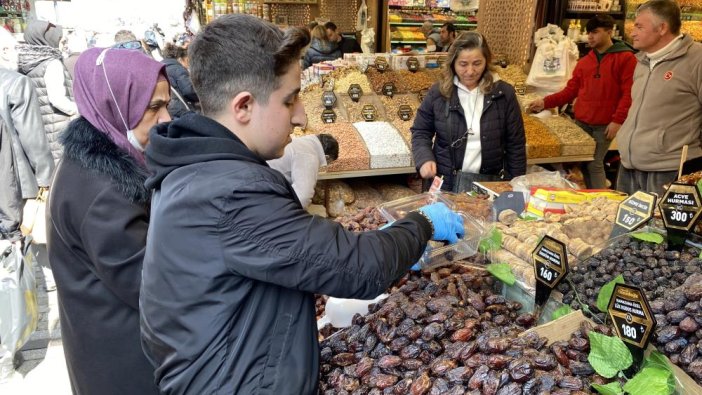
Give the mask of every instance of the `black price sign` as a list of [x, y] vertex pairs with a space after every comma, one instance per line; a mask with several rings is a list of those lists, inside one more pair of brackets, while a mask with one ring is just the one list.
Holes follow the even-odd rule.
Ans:
[[336, 121], [337, 117], [336, 113], [331, 109], [326, 109], [321, 113], [321, 118], [324, 123], [333, 123]]
[[407, 67], [409, 71], [414, 72], [418, 71], [420, 66], [419, 63], [418, 59], [416, 57], [412, 56], [407, 59]]
[[443, 65], [447, 60], [447, 56], [439, 56], [437, 60], [437, 65], [438, 63], [439, 67], [442, 67]]
[[526, 85], [523, 83], [516, 83], [515, 85], [515, 89], [517, 94], [522, 96], [526, 94]]
[[567, 250], [565, 244], [547, 235], [544, 236], [535, 249], [532, 254], [534, 261], [535, 276], [537, 281], [535, 303], [539, 308], [544, 306], [552, 291], [566, 275], [568, 271]]
[[620, 203], [617, 213], [615, 224], [620, 227], [628, 231], [633, 231], [646, 223], [652, 218], [657, 198], [655, 195], [641, 191], [638, 191]]
[[399, 118], [403, 121], [409, 121], [413, 116], [412, 112], [412, 108], [408, 105], [400, 105], [398, 110], [398, 114]]
[[348, 94], [352, 101], [357, 102], [358, 102], [363, 94], [363, 92], [359, 84], [351, 84], [348, 90]]
[[335, 104], [337, 99], [335, 94], [331, 91], [325, 91], [322, 96], [322, 102], [325, 108], [329, 109], [333, 108]]
[[618, 336], [625, 342], [641, 349], [646, 349], [651, 335], [654, 331], [657, 324], [645, 295], [640, 288], [623, 284], [616, 284], [608, 306], [608, 313], [612, 319]]
[[421, 89], [418, 95], [419, 99], [420, 102], [424, 100], [424, 99], [428, 94], [429, 90], [427, 89]]
[[668, 189], [659, 203], [659, 208], [666, 228], [689, 232], [693, 227], [699, 217], [702, 199], [696, 186], [683, 184], [673, 183]]
[[375, 58], [375, 63], [374, 61], [375, 66], [378, 71], [383, 72], [389, 68], [389, 66], [386, 58], [382, 56], [379, 56]]
[[388, 82], [383, 85], [383, 90], [382, 88], [383, 95], [393, 98], [395, 91], [396, 88], [394, 83], [392, 82]]
[[367, 121], [375, 121], [376, 117], [377, 111], [374, 105], [370, 104], [367, 104], [363, 106], [362, 111], [362, 115], [364, 120]]

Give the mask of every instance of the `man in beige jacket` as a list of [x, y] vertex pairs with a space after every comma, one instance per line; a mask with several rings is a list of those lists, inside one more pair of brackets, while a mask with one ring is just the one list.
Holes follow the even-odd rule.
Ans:
[[632, 35], [634, 48], [640, 50], [631, 93], [632, 103], [628, 115], [617, 136], [621, 160], [617, 189], [630, 194], [640, 190], [662, 194], [664, 185], [675, 180], [684, 145], [689, 145], [688, 159], [702, 157], [701, 135], [702, 125], [702, 44], [694, 42], [689, 35], [680, 33], [681, 21], [680, 7], [672, 0], [650, 0], [639, 7], [636, 12], [635, 26]]

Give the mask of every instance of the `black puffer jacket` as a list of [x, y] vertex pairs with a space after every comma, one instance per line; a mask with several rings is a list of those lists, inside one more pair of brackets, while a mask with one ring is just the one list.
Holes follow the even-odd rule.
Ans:
[[303, 65], [305, 69], [316, 63], [337, 59], [344, 56], [338, 46], [338, 43], [333, 43], [326, 40], [320, 40], [316, 38], [312, 38], [311, 43], [303, 59]]
[[168, 124], [159, 125], [152, 130], [146, 153], [149, 166], [155, 173], [146, 184], [155, 189], [152, 201], [152, 214], [143, 272], [141, 297], [142, 339], [147, 356], [156, 367], [156, 382], [164, 394], [317, 394], [319, 356], [314, 301], [314, 293], [346, 298], [370, 299], [380, 294], [418, 260], [431, 234], [431, 225], [420, 215], [414, 212], [385, 230], [358, 234], [347, 231], [338, 223], [309, 214], [303, 210], [291, 186], [280, 173], [270, 168], [230, 131], [214, 120], [195, 114], [190, 114]]
[[[419, 108], [412, 129], [412, 148], [414, 160], [418, 170], [426, 161], [435, 161], [437, 165], [437, 175], [445, 177], [442, 189], [451, 190], [453, 186], [454, 172], [462, 169], [466, 145], [464, 140], [458, 147], [451, 149], [450, 144], [465, 134], [467, 127], [464, 113], [455, 86], [449, 102], [440, 94], [438, 83], [432, 87]], [[497, 81], [490, 93], [484, 95], [483, 111], [480, 120], [480, 126], [482, 157], [481, 174], [498, 176], [504, 168], [504, 178], [509, 179], [526, 173], [526, 155], [524, 127], [519, 104], [513, 87], [506, 82]]]
[[[171, 98], [168, 107], [168, 112], [173, 119], [179, 118], [189, 112], [196, 111], [199, 105], [199, 99], [193, 86], [189, 72], [186, 68], [175, 59], [166, 58], [162, 62], [165, 66], [167, 76], [172, 89], [171, 94]], [[178, 95], [172, 92], [174, 89]]]

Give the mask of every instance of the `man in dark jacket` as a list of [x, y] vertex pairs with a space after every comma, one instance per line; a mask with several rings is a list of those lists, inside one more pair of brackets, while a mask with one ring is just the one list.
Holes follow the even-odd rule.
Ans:
[[355, 38], [351, 38], [345, 37], [337, 31], [337, 26], [334, 22], [328, 21], [330, 22], [325, 23], [325, 28], [327, 32], [327, 36], [329, 41], [338, 43], [338, 47], [342, 54], [351, 53], [356, 53], [361, 52], [361, 48], [359, 43]]
[[563, 90], [530, 103], [529, 109], [538, 112], [545, 108], [560, 107], [577, 99], [575, 106], [575, 122], [596, 140], [596, 145], [594, 161], [587, 162], [582, 166], [586, 187], [593, 189], [607, 188], [603, 161], [611, 143], [626, 118], [632, 101], [630, 96], [636, 62], [633, 49], [623, 42], [611, 39], [614, 21], [610, 15], [596, 15], [586, 24], [589, 45], [592, 49], [587, 55], [578, 61], [571, 78]]
[[163, 394], [317, 394], [319, 356], [314, 303], [314, 292], [345, 298], [370, 299], [385, 291], [392, 282], [402, 276], [421, 255], [429, 238], [453, 241], [464, 232], [460, 218], [443, 204], [428, 205], [381, 231], [356, 234], [346, 231], [340, 224], [306, 213], [283, 175], [267, 166], [266, 161], [281, 156], [293, 126], [305, 123], [304, 107], [298, 97], [301, 71], [297, 60], [310, 37], [304, 29], [292, 28], [283, 33], [276, 26], [249, 15], [236, 14], [221, 17], [206, 26], [190, 46], [192, 76], [205, 116], [190, 114], [162, 127], [153, 128], [146, 161], [154, 173], [146, 182], [154, 191], [140, 297], [142, 341], [147, 356], [156, 367], [155, 380]]
[[197, 110], [199, 100], [197, 94], [194, 90], [188, 69], [189, 64], [187, 49], [170, 43], [165, 46], [163, 54], [165, 59], [161, 62], [166, 65], [166, 71], [171, 87], [171, 100], [168, 107], [169, 114], [174, 120], [186, 114]]

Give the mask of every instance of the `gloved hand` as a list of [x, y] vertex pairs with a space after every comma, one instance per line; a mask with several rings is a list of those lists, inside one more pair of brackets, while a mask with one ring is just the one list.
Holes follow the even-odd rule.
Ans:
[[463, 218], [458, 214], [452, 211], [443, 203], [436, 203], [421, 207], [418, 211], [426, 216], [432, 223], [434, 229], [433, 240], [438, 240], [447, 241], [451, 244], [456, 243], [459, 238], [463, 238], [465, 233], [463, 222]]

